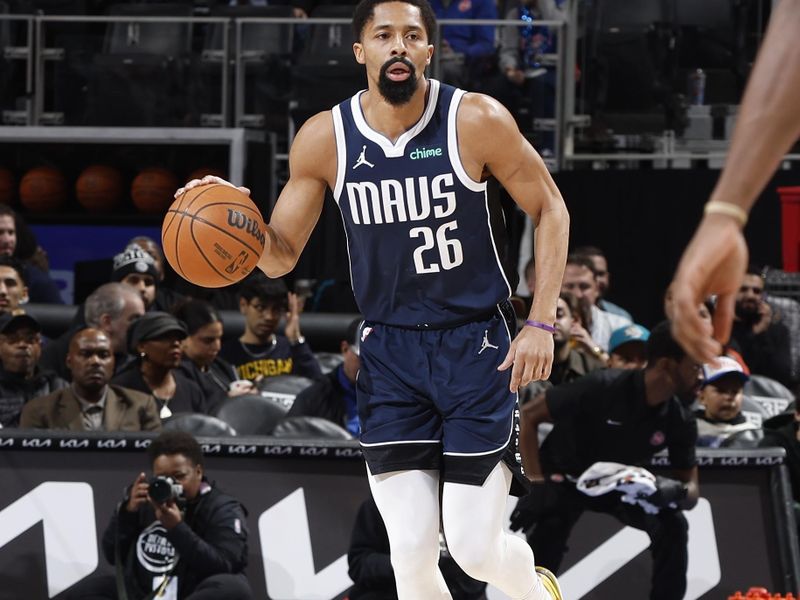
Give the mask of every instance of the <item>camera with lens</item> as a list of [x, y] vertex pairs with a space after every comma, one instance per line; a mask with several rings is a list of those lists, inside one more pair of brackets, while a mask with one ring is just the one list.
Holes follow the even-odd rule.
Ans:
[[164, 476], [156, 476], [149, 481], [148, 494], [153, 501], [159, 504], [182, 497], [183, 493], [183, 486], [175, 481], [172, 477]]

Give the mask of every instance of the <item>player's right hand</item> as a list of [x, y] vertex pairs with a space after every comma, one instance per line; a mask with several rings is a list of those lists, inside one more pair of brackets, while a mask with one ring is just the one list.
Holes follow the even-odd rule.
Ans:
[[[724, 215], [712, 214], [704, 217], [682, 257], [671, 286], [672, 303], [669, 316], [673, 335], [690, 357], [699, 362], [715, 364], [730, 336], [736, 298], [747, 267], [748, 249], [738, 222]], [[702, 319], [697, 307], [711, 295], [717, 295], [712, 328]]]
[[125, 507], [128, 512], [137, 512], [142, 505], [148, 502], [148, 491], [149, 487], [144, 471], [137, 476], [137, 477], [131, 487], [128, 501]]
[[237, 186], [219, 177], [211, 175], [207, 175], [200, 179], [194, 179], [188, 182], [182, 187], [177, 190], [174, 195], [176, 198], [186, 191], [199, 186], [216, 184], [227, 185], [236, 188], [249, 196], [250, 194], [250, 189], [243, 186]]

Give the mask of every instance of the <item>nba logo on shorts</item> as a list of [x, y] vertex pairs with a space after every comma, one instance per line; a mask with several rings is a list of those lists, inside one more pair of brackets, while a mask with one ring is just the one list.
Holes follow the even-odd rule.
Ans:
[[665, 434], [661, 431], [656, 430], [652, 435], [650, 441], [651, 445], [658, 446], [664, 443], [665, 439]]

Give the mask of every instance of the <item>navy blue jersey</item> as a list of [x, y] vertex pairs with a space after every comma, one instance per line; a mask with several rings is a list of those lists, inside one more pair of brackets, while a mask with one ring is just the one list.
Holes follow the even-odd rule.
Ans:
[[360, 104], [362, 92], [333, 108], [337, 153], [337, 173], [334, 195], [343, 217], [347, 238], [353, 288], [360, 311], [368, 321], [403, 327], [444, 327], [462, 323], [485, 314], [510, 295], [511, 289], [502, 267], [493, 229], [501, 230], [495, 217], [499, 212], [489, 205], [485, 183], [471, 180], [460, 161], [455, 117], [464, 91], [428, 79], [430, 85], [425, 111], [419, 122], [393, 143], [366, 123]]

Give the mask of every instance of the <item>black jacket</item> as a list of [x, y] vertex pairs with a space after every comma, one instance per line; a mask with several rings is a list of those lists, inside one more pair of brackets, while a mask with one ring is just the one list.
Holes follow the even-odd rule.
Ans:
[[212, 575], [243, 573], [247, 563], [247, 531], [245, 526], [246, 510], [236, 499], [210, 486], [209, 491], [187, 505], [184, 520], [171, 530], [165, 530], [156, 519], [152, 508], [148, 503], [135, 513], [129, 513], [121, 504], [119, 513], [114, 514], [103, 536], [102, 544], [105, 557], [111, 564], [115, 564], [115, 536], [119, 525], [119, 551], [124, 567], [124, 574], [131, 600], [141, 599], [152, 586], [152, 577], [159, 575], [143, 569], [139, 556], [146, 553], [146, 546], [163, 549], [164, 538], [178, 553], [179, 559], [172, 573], [178, 580], [178, 598], [186, 598], [202, 580]]
[[[172, 373], [176, 383], [176, 388], [174, 396], [168, 400], [168, 408], [173, 413], [188, 413], [192, 412], [207, 413], [209, 404], [202, 391], [196, 383], [188, 378], [178, 369], [173, 369]], [[153, 395], [156, 399], [159, 410], [164, 406], [165, 400], [154, 395], [144, 380], [141, 371], [141, 363], [136, 360], [128, 363], [112, 380], [114, 384], [148, 394]]]
[[33, 375], [30, 379], [26, 379], [20, 374], [8, 372], [0, 365], [0, 426], [5, 427], [18, 427], [23, 404], [34, 398], [52, 393], [67, 386], [67, 382], [60, 378], [54, 373], [36, 368]]

